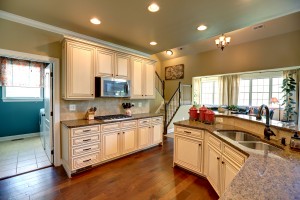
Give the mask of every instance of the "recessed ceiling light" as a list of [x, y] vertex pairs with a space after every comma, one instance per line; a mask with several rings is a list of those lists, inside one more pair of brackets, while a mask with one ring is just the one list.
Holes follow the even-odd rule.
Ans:
[[151, 44], [149, 45], [155, 46], [153, 45], [157, 45], [157, 42], [153, 41], [149, 43]]
[[166, 53], [166, 54], [170, 56], [174, 54], [173, 53], [171, 50], [167, 50]]
[[204, 25], [200, 25], [197, 29], [200, 31], [206, 30], [207, 28], [208, 27]]
[[92, 18], [91, 20], [90, 18], [90, 21], [92, 24], [96, 24], [97, 25], [101, 23], [101, 21], [100, 20], [96, 18]]
[[159, 6], [155, 3], [153, 3], [148, 6], [148, 10], [151, 12], [157, 12], [159, 10]]

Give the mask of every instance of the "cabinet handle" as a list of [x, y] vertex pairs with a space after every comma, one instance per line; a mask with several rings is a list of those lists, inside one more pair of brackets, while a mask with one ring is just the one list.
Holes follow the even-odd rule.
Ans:
[[88, 162], [92, 160], [90, 159], [86, 160], [82, 161], [84, 162]]
[[125, 132], [122, 133], [125, 134]]
[[83, 151], [87, 151], [92, 149], [90, 148], [86, 148], [88, 149], [83, 149]]
[[184, 131], [184, 133], [192, 134], [191, 133], [190, 131]]
[[201, 146], [201, 144], [198, 145]]
[[113, 76], [113, 74], [110, 75]]
[[83, 132], [88, 132], [92, 130], [90, 129], [86, 129], [88, 130], [83, 130]]
[[222, 165], [223, 164], [226, 162], [222, 161]]
[[221, 158], [217, 157], [217, 161], [218, 160]]
[[152, 127], [147, 127], [150, 128]]
[[86, 139], [84, 140], [82, 141], [84, 142], [91, 141], [91, 139]]
[[119, 131], [118, 136], [120, 133]]
[[93, 94], [90, 95], [93, 96]]

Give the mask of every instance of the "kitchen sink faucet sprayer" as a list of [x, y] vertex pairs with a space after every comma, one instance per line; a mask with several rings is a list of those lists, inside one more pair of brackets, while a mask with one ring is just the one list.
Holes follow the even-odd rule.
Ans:
[[274, 132], [270, 129], [270, 125], [269, 120], [270, 122], [270, 116], [269, 109], [266, 105], [262, 104], [264, 105], [261, 105], [257, 115], [256, 114], [256, 119], [259, 120], [260, 120], [263, 118], [261, 117], [262, 113], [264, 107], [266, 111], [266, 122], [264, 131], [264, 135], [265, 139], [270, 140], [270, 136], [276, 136]]

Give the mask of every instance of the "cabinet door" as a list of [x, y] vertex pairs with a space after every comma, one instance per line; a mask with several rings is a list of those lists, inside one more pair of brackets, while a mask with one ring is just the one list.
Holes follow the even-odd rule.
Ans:
[[155, 98], [155, 67], [154, 63], [145, 63], [144, 68], [144, 75], [145, 79], [144, 84], [144, 92], [145, 98], [152, 99], [150, 98]]
[[207, 165], [208, 169], [207, 174], [207, 178], [217, 193], [220, 195], [220, 171], [221, 153], [216, 150], [209, 144], [208, 143], [207, 150]]
[[102, 135], [102, 160], [105, 160], [110, 159], [116, 157], [120, 155], [120, 151], [119, 138], [120, 133], [119, 132], [116, 132], [112, 133], [106, 133]]
[[152, 144], [162, 143], [160, 142], [162, 142], [163, 128], [162, 124], [155, 124], [157, 125], [153, 125], [152, 138]]
[[136, 132], [137, 133], [136, 129], [131, 129], [133, 130], [127, 130], [122, 132], [122, 153], [125, 154], [136, 150], [137, 148], [137, 136]]
[[114, 76], [114, 58], [115, 54], [114, 52], [109, 50], [103, 49], [98, 48], [97, 51], [96, 67], [95, 76]]
[[67, 98], [74, 99], [94, 99], [94, 68], [95, 48], [91, 46], [70, 42], [67, 42], [67, 72], [66, 76], [67, 80]]
[[143, 82], [145, 82], [145, 80], [143, 80], [143, 60], [135, 58], [132, 59], [131, 82], [131, 98], [142, 98], [143, 96]]
[[196, 172], [201, 173], [202, 173], [203, 157], [203, 146], [202, 141], [198, 141], [178, 136], [175, 136], [175, 144], [174, 159], [175, 163], [176, 163]]
[[227, 158], [224, 156], [223, 155], [222, 162], [222, 171], [221, 175], [222, 189], [222, 193], [224, 192], [227, 187], [231, 182], [235, 176], [236, 176], [240, 169], [240, 167], [239, 167]]
[[138, 129], [138, 148], [141, 149], [149, 146], [151, 143], [150, 135], [151, 127], [143, 127]]
[[130, 79], [129, 78], [130, 61], [130, 56], [126, 54], [116, 54], [115, 71], [115, 77], [120, 78]]

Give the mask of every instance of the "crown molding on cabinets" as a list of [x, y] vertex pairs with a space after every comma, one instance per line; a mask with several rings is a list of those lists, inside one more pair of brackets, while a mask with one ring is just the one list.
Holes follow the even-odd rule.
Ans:
[[41, 22], [27, 18], [17, 15], [1, 10], [0, 11], [0, 18], [11, 21], [29, 26], [43, 30], [63, 35], [65, 38], [65, 36], [69, 36], [89, 41], [112, 48], [119, 51], [130, 53], [149, 58], [151, 54], [149, 54], [129, 48], [109, 42], [99, 39], [82, 34], [78, 33], [65, 29], [61, 28]]

